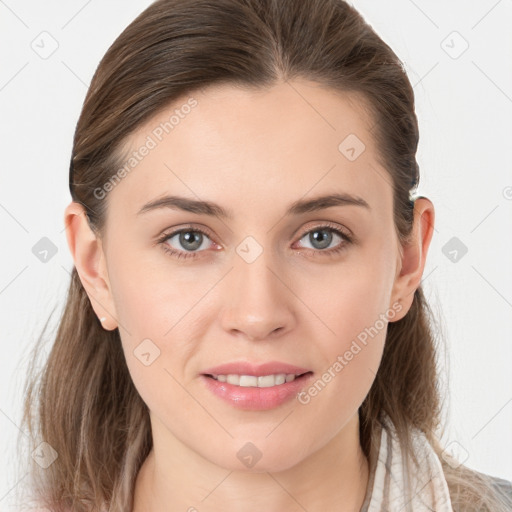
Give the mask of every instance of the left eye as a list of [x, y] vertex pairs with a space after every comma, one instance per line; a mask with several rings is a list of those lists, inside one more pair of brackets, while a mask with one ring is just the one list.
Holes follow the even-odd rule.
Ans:
[[306, 232], [300, 240], [306, 239], [312, 245], [311, 249], [325, 250], [330, 247], [328, 246], [337, 238], [339, 241], [348, 240], [348, 237], [339, 231], [333, 228], [329, 227], [320, 227]]

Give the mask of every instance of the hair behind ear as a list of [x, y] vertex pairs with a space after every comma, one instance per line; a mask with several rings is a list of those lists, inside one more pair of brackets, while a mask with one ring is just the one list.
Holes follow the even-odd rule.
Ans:
[[[43, 469], [30, 457], [30, 470], [33, 476], [35, 499], [56, 512], [100, 510], [104, 505], [104, 497], [115, 498], [114, 503], [129, 504], [136, 475], [152, 446], [150, 422], [147, 407], [136, 390], [129, 374], [117, 329], [110, 331], [104, 330], [95, 314], [75, 267], [73, 268], [66, 306], [63, 312], [55, 341], [41, 374], [40, 387], [36, 392], [37, 377], [33, 378], [26, 387], [30, 390], [25, 399], [23, 421], [28, 425], [30, 453], [44, 441], [56, 452], [58, 461]], [[41, 397], [36, 416], [32, 408], [32, 404], [37, 396]]]

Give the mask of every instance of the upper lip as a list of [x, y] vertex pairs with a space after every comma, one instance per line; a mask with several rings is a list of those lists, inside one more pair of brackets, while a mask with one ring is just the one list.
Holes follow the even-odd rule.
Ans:
[[213, 367], [211, 367], [203, 371], [203, 374], [208, 375], [227, 375], [231, 374], [261, 376], [277, 374], [292, 374], [299, 375], [312, 371], [307, 369], [286, 363], [277, 361], [272, 361], [258, 364], [245, 361], [238, 361], [234, 362], [226, 363]]

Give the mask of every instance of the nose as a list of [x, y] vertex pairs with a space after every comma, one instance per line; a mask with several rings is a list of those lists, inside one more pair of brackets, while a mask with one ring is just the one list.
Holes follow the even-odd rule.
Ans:
[[249, 263], [235, 254], [234, 267], [229, 274], [225, 284], [227, 288], [225, 304], [221, 313], [221, 324], [223, 329], [233, 335], [245, 338], [251, 341], [271, 339], [280, 336], [294, 328], [296, 321], [295, 307], [296, 301], [285, 274], [271, 257], [270, 252], [265, 250], [256, 260]]

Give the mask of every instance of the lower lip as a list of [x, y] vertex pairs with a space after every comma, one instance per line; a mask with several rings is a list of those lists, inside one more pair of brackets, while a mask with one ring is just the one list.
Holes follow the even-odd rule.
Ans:
[[218, 381], [211, 377], [202, 374], [201, 377], [207, 387], [212, 393], [221, 398], [236, 408], [248, 410], [266, 410], [275, 408], [290, 400], [295, 397], [300, 390], [304, 387], [313, 375], [312, 373], [307, 373], [293, 381], [274, 386], [262, 388], [256, 387], [242, 387]]

